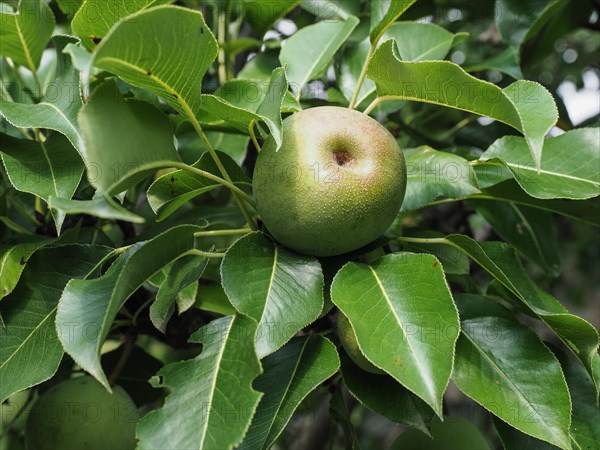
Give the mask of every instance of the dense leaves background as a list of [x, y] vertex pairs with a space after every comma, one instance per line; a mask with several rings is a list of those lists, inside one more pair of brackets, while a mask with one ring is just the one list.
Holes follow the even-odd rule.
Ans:
[[[2, 418], [0, 449], [22, 448], [24, 422], [32, 401], [56, 382], [85, 371], [108, 388], [116, 382], [126, 388], [143, 414], [137, 429], [139, 448], [502, 448], [600, 448], [598, 327], [600, 152], [599, 116], [575, 118], [568, 91], [598, 83], [599, 7], [594, 1], [313, 0], [295, 1], [6, 0], [0, 4], [0, 223], [0, 395]], [[407, 196], [396, 222], [377, 242], [351, 254], [321, 259], [292, 252], [270, 238], [255, 211], [251, 188], [253, 167], [261, 145], [270, 134], [280, 148], [283, 117], [303, 109], [326, 104], [355, 108], [378, 119], [396, 136], [405, 153], [408, 172]], [[349, 318], [361, 354], [385, 374], [377, 375], [359, 368], [340, 345], [335, 322], [338, 309]]]

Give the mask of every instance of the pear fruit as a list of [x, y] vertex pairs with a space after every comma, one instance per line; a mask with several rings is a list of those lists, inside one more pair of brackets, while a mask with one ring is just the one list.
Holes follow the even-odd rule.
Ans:
[[305, 110], [287, 117], [283, 122], [283, 143], [278, 152], [272, 136], [267, 139], [257, 159], [253, 182], [253, 190], [259, 214], [269, 233], [282, 244], [298, 252], [319, 256], [333, 256], [353, 251], [373, 241], [385, 232], [399, 212], [406, 189], [406, 166], [403, 154], [393, 135], [377, 121], [361, 112], [339, 107], [323, 106]]
[[135, 429], [139, 416], [136, 406], [128, 394], [119, 386], [114, 386], [112, 395], [92, 377], [84, 376], [64, 381], [54, 386], [40, 396], [29, 415], [25, 429], [25, 442], [27, 450], [133, 450], [136, 444]]
[[364, 356], [359, 347], [355, 333], [347, 317], [343, 313], [339, 312], [337, 321], [338, 333], [341, 342], [344, 349], [352, 361], [363, 370], [375, 374], [385, 374], [385, 372], [374, 365]]

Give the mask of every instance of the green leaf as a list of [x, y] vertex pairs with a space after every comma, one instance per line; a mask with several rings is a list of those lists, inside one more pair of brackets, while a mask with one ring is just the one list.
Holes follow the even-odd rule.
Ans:
[[[336, 65], [338, 86], [346, 98], [350, 100], [353, 95], [364, 64], [369, 55], [371, 44], [368, 38], [355, 45], [348, 45], [343, 51], [342, 56]], [[361, 105], [364, 101], [374, 95], [376, 88], [375, 83], [368, 78], [365, 78], [359, 92], [356, 103], [357, 105]]]
[[432, 438], [416, 430], [408, 430], [403, 432], [390, 447], [390, 450], [459, 450], [491, 450], [491, 447], [482, 433], [475, 425], [466, 419], [455, 417], [445, 417], [444, 423], [436, 422], [432, 424]]
[[322, 75], [326, 70], [333, 57], [348, 38], [360, 21], [354, 16], [349, 16], [347, 20], [325, 21], [304, 27], [295, 33], [284, 42], [279, 58], [282, 65], [286, 67], [288, 80], [296, 98], [300, 98], [302, 90], [306, 83]]
[[73, 18], [71, 25], [73, 32], [81, 38], [81, 42], [87, 49], [92, 50], [108, 33], [112, 26], [125, 17], [150, 7], [172, 2], [172, 0], [86, 0]]
[[470, 112], [495, 119], [513, 127], [524, 135], [534, 159], [539, 166], [541, 160], [544, 137], [558, 119], [558, 112], [552, 96], [541, 85], [534, 82], [518, 80], [504, 89], [471, 76], [456, 64], [446, 61], [424, 61], [417, 63], [404, 62], [399, 59], [393, 41], [388, 39], [373, 55], [367, 75], [376, 82], [378, 97], [385, 99], [404, 99], [436, 104]]
[[[433, 244], [424, 245], [412, 242], [405, 244], [405, 250], [415, 253], [429, 253], [435, 256], [440, 262], [445, 273], [456, 275], [469, 274], [469, 259], [464, 253], [457, 249], [441, 244]], [[436, 237], [443, 237], [444, 235], [440, 233], [431, 231], [427, 231], [411, 234], [411, 237], [427, 238]]]
[[361, 449], [356, 430], [351, 420], [351, 412], [346, 402], [346, 396], [341, 384], [334, 388], [334, 389], [331, 395], [329, 411], [330, 416], [337, 425], [341, 428], [345, 442], [344, 446], [345, 450], [359, 450]]
[[[40, 249], [30, 258], [18, 284], [12, 293], [0, 303], [0, 314], [2, 318], [2, 325], [0, 329], [0, 403], [14, 393], [45, 381], [54, 375], [63, 356], [63, 352], [54, 322], [58, 300], [65, 285], [71, 279], [85, 277], [110, 250], [104, 247], [80, 245], [69, 245], [58, 247]], [[72, 329], [66, 325], [57, 329], [62, 337], [68, 340]]]
[[404, 150], [407, 168], [407, 188], [401, 211], [405, 212], [421, 208], [442, 197], [449, 198], [460, 198], [479, 193], [475, 174], [468, 161], [456, 155], [435, 150], [427, 146], [423, 146], [413, 149]]
[[160, 285], [155, 299], [150, 308], [150, 318], [155, 327], [165, 334], [167, 324], [175, 310], [176, 299], [179, 292], [188, 286], [197, 282], [204, 271], [208, 263], [208, 258], [205, 258], [193, 255], [189, 255], [181, 258], [174, 262], [162, 284]]
[[54, 239], [36, 235], [21, 237], [18, 243], [8, 243], [0, 245], [0, 300], [12, 292], [17, 284], [26, 265], [31, 256], [39, 249], [53, 242]]
[[116, 202], [112, 198], [100, 195], [90, 200], [75, 200], [50, 196], [48, 200], [48, 207], [60, 210], [67, 215], [74, 215], [85, 214], [104, 219], [115, 220], [119, 220], [134, 223], [144, 223], [145, 219], [121, 206]]
[[262, 362], [264, 372], [254, 383], [255, 388], [264, 393], [243, 442], [237, 449], [270, 449], [286, 426], [297, 408], [307, 395], [335, 373], [339, 367], [339, 358], [335, 347], [327, 338], [313, 335], [294, 338], [278, 351], [266, 357]]
[[[496, 317], [480, 317], [462, 322], [462, 332], [457, 344], [455, 366], [453, 378], [460, 390], [497, 416], [519, 430], [565, 449], [570, 449], [569, 429], [571, 418], [571, 403], [568, 389], [558, 362], [549, 350], [530, 329], [515, 322]], [[539, 379], [544, 379], [544, 389], [540, 389]]]
[[479, 62], [464, 69], [468, 72], [478, 72], [490, 70], [494, 70], [508, 75], [517, 80], [524, 78], [519, 64], [519, 58], [518, 51], [513, 47], [508, 47], [508, 48], [488, 59]]
[[377, 43], [388, 28], [411, 6], [417, 1], [415, 0], [375, 0], [370, 2], [371, 6], [371, 14], [370, 39], [372, 43]]
[[556, 450], [560, 448], [547, 442], [537, 439], [514, 428], [495, 416], [492, 416], [494, 426], [502, 442], [504, 450]]
[[[30, 140], [18, 139], [8, 135], [0, 134], [0, 152], [8, 176], [15, 189], [33, 194], [41, 198], [48, 203], [51, 196], [62, 197], [69, 199], [73, 196], [80, 182], [84, 169], [84, 164], [80, 157], [67, 138], [59, 134], [52, 134], [47, 140], [42, 143]], [[59, 210], [51, 210], [59, 233], [66, 215]]]
[[56, 71], [54, 80], [46, 86], [44, 97], [41, 102], [34, 104], [15, 103], [0, 97], [0, 112], [6, 119], [10, 123], [17, 127], [24, 128], [42, 128], [54, 130], [65, 135], [80, 154], [84, 156], [83, 143], [77, 120], [77, 115], [82, 105], [79, 88], [80, 84], [80, 76], [78, 71], [73, 67], [70, 56], [63, 52], [68, 46], [72, 46], [78, 41], [72, 37], [59, 35], [52, 38], [53, 43], [56, 50]]
[[151, 381], [155, 387], [168, 387], [171, 391], [160, 409], [151, 412], [141, 419], [137, 426], [138, 448], [142, 450], [161, 448], [211, 449], [230, 449], [241, 442], [262, 395], [252, 388], [252, 382], [262, 371], [253, 345], [257, 324], [251, 319], [242, 315], [225, 317], [211, 322], [192, 335], [190, 342], [202, 344], [202, 353], [195, 359], [173, 363], [161, 369]]
[[433, 255], [400, 253], [385, 256], [371, 265], [350, 262], [343, 267], [335, 277], [331, 287], [331, 297], [333, 302], [349, 319], [355, 332], [360, 350], [371, 363], [384, 370], [412, 392], [421, 398], [441, 416], [442, 397], [451, 374], [454, 346], [459, 330], [458, 314], [439, 262]]
[[487, 188], [483, 190], [483, 194], [477, 197], [486, 200], [500, 200], [545, 211], [556, 213], [600, 228], [600, 198], [598, 197], [583, 201], [579, 201], [556, 199], [541, 200], [530, 196], [525, 193], [513, 179]]
[[[157, 215], [157, 221], [164, 220], [189, 201], [203, 194], [212, 191], [222, 185], [206, 178], [181, 170], [177, 170], [161, 176], [154, 181], [147, 191], [148, 201], [152, 209]], [[238, 165], [226, 154], [217, 151], [217, 153], [232, 181], [237, 184], [249, 184], [249, 180]], [[199, 160], [192, 166], [216, 175], [220, 175], [220, 171], [209, 153], [204, 153]]]
[[217, 313], [223, 315], [233, 315], [236, 313], [236, 309], [231, 304], [225, 292], [220, 283], [216, 283], [212, 284], [199, 286], [194, 307], [203, 310]]
[[597, 426], [600, 421], [600, 410], [596, 401], [596, 387], [592, 378], [578, 362], [568, 355], [557, 351], [559, 360], [561, 363], [571, 396], [573, 407], [571, 430], [570, 434], [575, 448], [582, 449], [600, 448], [600, 427]]
[[79, 121], [84, 138], [86, 155], [85, 160], [90, 183], [107, 196], [117, 194], [135, 185], [153, 169], [167, 167], [173, 162], [180, 162], [180, 158], [175, 149], [173, 141], [173, 132], [168, 118], [154, 106], [135, 100], [126, 101], [122, 97], [115, 82], [110, 79], [94, 90], [88, 103], [80, 110]]
[[553, 218], [551, 213], [534, 209], [524, 206], [520, 206], [510, 202], [495, 202], [483, 200], [468, 200], [467, 205], [477, 210], [486, 220], [503, 240], [512, 245], [523, 255], [544, 269], [552, 276], [557, 276], [560, 272], [560, 257], [557, 242], [557, 233]]
[[221, 268], [222, 284], [232, 304], [240, 313], [245, 314], [258, 322], [258, 331], [256, 344], [257, 352], [260, 358], [272, 353], [283, 345], [297, 332], [315, 320], [322, 310], [324, 281], [320, 265], [316, 258], [295, 253], [272, 243], [261, 233], [256, 232], [242, 237], [229, 248], [222, 262]]
[[112, 72], [133, 86], [144, 88], [160, 96], [175, 109], [193, 120], [200, 108], [202, 78], [217, 56], [218, 49], [217, 42], [200, 12], [194, 10], [168, 5], [162, 5], [136, 13], [127, 17], [114, 26], [96, 49], [93, 63], [96, 67]]
[[91, 374], [109, 390], [110, 387], [100, 363], [100, 350], [115, 317], [127, 299], [145, 282], [162, 268], [179, 258], [194, 247], [194, 233], [201, 229], [193, 225], [182, 225], [171, 229], [149, 241], [135, 244], [119, 257], [101, 277], [89, 280], [73, 280], [67, 284], [60, 299], [56, 321], [59, 328], [74, 324], [73, 329], [74, 337], [60, 336], [64, 348], [82, 368]]
[[542, 199], [563, 198], [579, 200], [600, 196], [600, 142], [599, 138], [600, 128], [584, 128], [567, 132], [562, 135], [547, 139], [544, 145], [544, 151], [539, 172], [527, 148], [527, 144], [522, 138], [511, 136], [504, 137], [496, 141], [481, 157], [482, 161], [498, 160], [508, 167], [521, 187], [531, 196]]
[[398, 22], [391, 25], [385, 33], [383, 37], [384, 40], [391, 39], [395, 40], [400, 58], [404, 61], [411, 61], [416, 62], [428, 60], [443, 60], [447, 55], [454, 43], [456, 35], [450, 32], [438, 25], [432, 23], [412, 22]]
[[[115, 380], [115, 384], [120, 386], [130, 395], [137, 405], [141, 406], [152, 402], [161, 400], [164, 394], [161, 390], [153, 388], [148, 381], [163, 365], [161, 362], [136, 345], [129, 355], [127, 362]], [[125, 350], [122, 346], [117, 349], [103, 355], [102, 358], [102, 365], [110, 369], [116, 368]]]
[[383, 416], [392, 421], [413, 428], [420, 430], [429, 435], [431, 422], [435, 415], [432, 409], [416, 396], [403, 387], [394, 379], [385, 375], [376, 375], [362, 370], [352, 362], [348, 356], [344, 354], [341, 358], [342, 375], [347, 388], [354, 397], [372, 411]]
[[541, 0], [531, 1], [524, 3], [517, 0], [498, 0], [495, 11], [498, 30], [504, 41], [515, 47], [519, 47], [539, 31], [555, 13], [559, 12], [568, 3], [563, 0]]
[[498, 242], [491, 242], [479, 243], [466, 236], [458, 235], [451, 235], [444, 238], [447, 242], [465, 252], [484, 269], [495, 278], [522, 302], [518, 306], [525, 306], [527, 311], [536, 316], [548, 325], [565, 344], [575, 354], [591, 373], [592, 369], [592, 357], [597, 351], [599, 343], [598, 333], [592, 325], [580, 317], [570, 314], [566, 308], [555, 298], [538, 288], [521, 265], [514, 248], [507, 244]]
[[2, 26], [0, 30], [0, 55], [13, 59], [15, 63], [26, 67], [33, 72], [39, 67], [42, 54], [52, 34], [55, 24], [55, 19], [52, 11], [45, 1], [39, 0], [20, 0], [17, 12], [6, 4], [0, 4], [0, 22]]
[[294, 9], [302, 0], [272, 0], [267, 3], [263, 1], [251, 0], [242, 0], [243, 4], [245, 19], [249, 22], [256, 33], [260, 36], [264, 35], [275, 22]]
[[73, 16], [81, 6], [84, 0], [57, 0], [57, 4], [62, 12], [70, 16]]
[[247, 134], [253, 123], [265, 122], [279, 150], [282, 142], [282, 124], [281, 113], [283, 102], [287, 92], [288, 86], [285, 70], [280, 67], [274, 70], [266, 88], [263, 82], [247, 80], [231, 80], [219, 88], [214, 95], [208, 94], [203, 94], [201, 107], [203, 112], [199, 117], [204, 121], [209, 122], [216, 119], [221, 119], [233, 127]]

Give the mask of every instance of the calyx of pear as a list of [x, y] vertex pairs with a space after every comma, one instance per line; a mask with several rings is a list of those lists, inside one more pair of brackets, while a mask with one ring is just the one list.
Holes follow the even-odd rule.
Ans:
[[254, 173], [253, 188], [259, 214], [268, 231], [282, 244], [298, 252], [319, 256], [333, 256], [353, 251], [370, 243], [384, 233], [398, 214], [406, 190], [406, 167], [403, 154], [393, 135], [376, 120], [360, 112], [341, 107], [323, 106], [305, 110], [287, 117], [283, 122], [283, 145], [277, 152], [275, 141], [269, 136], [258, 157]]

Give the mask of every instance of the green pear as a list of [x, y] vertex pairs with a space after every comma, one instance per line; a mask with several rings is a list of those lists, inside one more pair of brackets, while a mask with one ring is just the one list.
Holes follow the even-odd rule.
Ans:
[[343, 313], [339, 312], [337, 321], [338, 333], [340, 340], [345, 351], [355, 364], [366, 371], [375, 374], [385, 374], [385, 372], [374, 365], [364, 356], [359, 347], [355, 333], [347, 317]]
[[269, 136], [258, 157], [254, 174], [253, 189], [258, 211], [263, 222], [270, 234], [282, 244], [298, 252], [319, 256], [333, 256], [349, 252], [370, 243], [385, 232], [399, 212], [406, 188], [406, 167], [403, 154], [393, 135], [377, 121], [360, 112], [340, 107], [323, 106], [305, 110], [288, 117], [283, 121], [283, 145], [277, 153], [273, 138]]
[[33, 407], [26, 424], [25, 433], [26, 450], [133, 450], [136, 444], [135, 429], [139, 416], [136, 406], [127, 393], [119, 386], [114, 386], [112, 395], [92, 377], [84, 376], [63, 381], [42, 394]]

